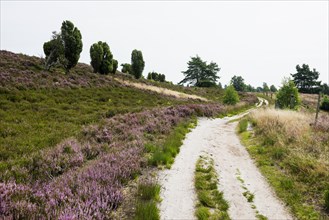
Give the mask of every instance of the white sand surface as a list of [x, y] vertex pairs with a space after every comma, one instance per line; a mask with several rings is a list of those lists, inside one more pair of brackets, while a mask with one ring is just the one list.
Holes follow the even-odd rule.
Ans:
[[[219, 119], [198, 118], [198, 126], [187, 135], [171, 169], [159, 172], [159, 182], [162, 187], [161, 192], [162, 201], [160, 204], [160, 209], [161, 219], [195, 219], [194, 213], [196, 201], [196, 193], [194, 187], [194, 174], [196, 161], [201, 153], [205, 152], [211, 155], [215, 163], [215, 167], [219, 177], [219, 190], [224, 192], [224, 197], [230, 205], [229, 214], [232, 219], [256, 219], [256, 211], [270, 219], [292, 219], [282, 203], [277, 199], [274, 193], [250, 157], [244, 146], [241, 145], [238, 137], [235, 132], [237, 122], [227, 123], [231, 120], [241, 116], [242, 115]], [[239, 170], [240, 175], [249, 191], [255, 195], [254, 204], [257, 209], [252, 209], [246, 198], [241, 194], [246, 190], [242, 188], [241, 183], [237, 178], [237, 170]]]

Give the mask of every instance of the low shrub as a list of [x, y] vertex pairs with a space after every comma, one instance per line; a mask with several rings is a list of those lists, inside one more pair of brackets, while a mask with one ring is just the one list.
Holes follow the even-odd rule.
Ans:
[[237, 92], [231, 84], [230, 86], [228, 86], [225, 90], [224, 97], [223, 101], [225, 104], [234, 105], [239, 102], [239, 96]]
[[324, 96], [323, 100], [321, 104], [320, 109], [324, 110], [325, 111], [329, 111], [329, 100], [328, 96]]

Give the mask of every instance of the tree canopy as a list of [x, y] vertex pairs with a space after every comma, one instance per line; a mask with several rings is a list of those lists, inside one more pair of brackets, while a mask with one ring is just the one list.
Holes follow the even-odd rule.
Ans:
[[131, 64], [127, 63], [123, 63], [122, 65], [121, 63], [122, 70], [121, 68], [121, 72], [125, 73], [132, 74], [131, 69]]
[[233, 87], [234, 87], [236, 91], [244, 91], [246, 86], [244, 82], [244, 79], [240, 76], [236, 76], [234, 75], [231, 80], [231, 85], [233, 85]]
[[266, 82], [263, 82], [263, 92], [267, 95], [269, 94], [267, 93], [271, 90], [270, 89]]
[[148, 73], [147, 79], [150, 80], [158, 81], [161, 82], [165, 82], [165, 75], [160, 73], [154, 72], [155, 71]]
[[233, 105], [237, 103], [238, 101], [239, 103], [239, 96], [237, 92], [234, 88], [233, 85], [229, 85], [231, 86], [228, 86], [225, 90], [223, 101], [226, 104]]
[[59, 33], [53, 32], [52, 40], [45, 42], [43, 46], [44, 52], [46, 56], [45, 61], [46, 59], [46, 68], [48, 69], [52, 66], [58, 63], [62, 65], [66, 70], [67, 72], [76, 65], [80, 57], [80, 53], [82, 52], [82, 47], [83, 47], [81, 34], [78, 28], [74, 26], [73, 22], [67, 21], [63, 21], [61, 28], [61, 32]]
[[132, 73], [135, 77], [137, 79], [141, 78], [143, 70], [144, 70], [145, 63], [143, 59], [143, 56], [141, 51], [135, 49], [135, 50], [132, 51], [131, 58], [131, 69], [130, 69]]
[[329, 87], [327, 83], [323, 83], [325, 84], [322, 84], [321, 89], [322, 87], [322, 92], [325, 94], [329, 95]]
[[113, 69], [112, 73], [114, 73], [115, 74], [118, 68], [118, 61], [115, 59], [113, 59]]
[[67, 61], [65, 64], [65, 69], [69, 70], [70, 69], [76, 65], [80, 57], [80, 52], [81, 54], [83, 45], [82, 43], [82, 37], [80, 32], [78, 28], [74, 27], [73, 23], [69, 21], [63, 21], [61, 29], [62, 41], [63, 39], [65, 57]]
[[303, 64], [301, 68], [298, 64], [296, 67], [296, 69], [297, 73], [291, 74], [292, 77], [295, 84], [298, 89], [299, 92], [306, 93], [315, 93], [319, 92], [321, 81], [317, 81], [317, 80], [319, 76], [319, 72], [316, 71], [316, 69], [310, 70], [309, 66], [307, 64]]
[[293, 81], [289, 79], [285, 79], [282, 84], [282, 86], [277, 93], [276, 99], [277, 97], [277, 103], [280, 108], [287, 108], [294, 109], [300, 104], [300, 100], [298, 90], [295, 85]]
[[205, 87], [216, 86], [216, 81], [221, 77], [217, 76], [217, 74], [220, 70], [220, 69], [216, 63], [212, 62], [211, 61], [208, 65], [207, 62], [202, 60], [199, 56], [195, 56], [197, 57], [192, 57], [190, 61], [186, 64], [188, 64], [188, 68], [186, 71], [182, 71], [185, 77], [182, 81], [179, 82], [179, 84], [183, 84], [187, 83], [189, 85], [201, 87]]
[[91, 64], [94, 70], [94, 72], [97, 72], [102, 74], [115, 73], [116, 69], [114, 70], [114, 66], [116, 61], [116, 67], [117, 69], [117, 61], [113, 59], [113, 56], [110, 50], [110, 48], [106, 42], [99, 41], [98, 43], [95, 43], [91, 46], [90, 50]]
[[64, 63], [63, 62], [64, 58], [65, 60], [64, 53], [64, 46], [62, 42], [61, 36], [59, 33], [53, 32], [52, 38], [53, 39], [49, 41], [44, 43], [43, 48], [45, 55], [46, 55], [45, 60], [45, 66], [48, 71], [53, 65]]
[[255, 92], [256, 91], [256, 87], [255, 89], [252, 85], [249, 84], [245, 86], [245, 91], [248, 92]]
[[277, 88], [273, 85], [270, 86], [270, 91], [274, 93], [277, 92]]

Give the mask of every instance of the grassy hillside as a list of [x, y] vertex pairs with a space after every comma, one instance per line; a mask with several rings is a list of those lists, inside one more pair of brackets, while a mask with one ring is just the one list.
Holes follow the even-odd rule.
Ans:
[[[243, 96], [241, 104], [231, 107], [224, 106], [220, 103], [222, 91], [218, 89], [210, 95], [212, 102], [204, 102], [197, 100], [180, 99], [123, 85], [112, 78], [120, 75], [106, 76], [93, 73], [89, 65], [79, 64], [67, 74], [60, 68], [55, 68], [50, 71], [44, 71], [42, 59], [4, 51], [0, 51], [0, 192], [0, 217], [19, 218], [31, 217], [56, 219], [67, 218], [109, 218], [124, 199], [122, 188], [146, 167], [145, 155], [149, 153], [144, 145], [151, 144], [156, 145], [172, 135], [172, 131], [196, 116], [216, 116], [253, 105], [256, 101], [256, 96]], [[167, 141], [154, 152], [162, 152], [162, 149], [171, 149]], [[182, 88], [173, 86], [177, 90]], [[198, 95], [202, 94], [196, 89]]]

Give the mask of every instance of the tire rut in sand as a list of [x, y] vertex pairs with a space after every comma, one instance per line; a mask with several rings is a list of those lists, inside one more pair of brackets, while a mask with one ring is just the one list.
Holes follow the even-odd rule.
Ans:
[[161, 194], [162, 201], [160, 204], [160, 211], [161, 219], [197, 219], [194, 215], [196, 200], [196, 194], [194, 186], [194, 177], [195, 165], [198, 158], [202, 151], [212, 154], [215, 164], [215, 168], [219, 177], [220, 189], [224, 193], [224, 197], [228, 202], [230, 207], [228, 213], [232, 219], [256, 219], [256, 210], [252, 207], [243, 194], [245, 190], [241, 186], [240, 182], [236, 176], [236, 171], [239, 170], [239, 174], [248, 190], [253, 193], [254, 197], [253, 202], [259, 212], [270, 219], [292, 219], [282, 203], [277, 199], [268, 184], [255, 165], [246, 150], [241, 144], [235, 132], [237, 122], [227, 123], [233, 117], [221, 119], [212, 119], [200, 118], [198, 122], [198, 126], [188, 134], [170, 170], [164, 170], [159, 173], [159, 182], [162, 187]]

